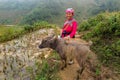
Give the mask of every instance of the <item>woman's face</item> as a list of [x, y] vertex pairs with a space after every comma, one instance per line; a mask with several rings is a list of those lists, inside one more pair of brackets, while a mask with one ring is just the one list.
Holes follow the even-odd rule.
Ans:
[[73, 15], [73, 13], [68, 12], [67, 14], [66, 12], [66, 17], [68, 20], [72, 19]]

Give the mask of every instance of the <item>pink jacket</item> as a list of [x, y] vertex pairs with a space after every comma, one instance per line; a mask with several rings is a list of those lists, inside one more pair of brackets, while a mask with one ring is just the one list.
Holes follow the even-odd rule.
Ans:
[[[62, 33], [61, 36], [62, 38], [68, 36], [69, 35], [72, 39], [75, 35], [77, 30], [77, 25], [78, 27], [77, 21], [75, 19], [71, 19], [73, 20], [67, 21], [69, 20], [65, 21], [64, 25], [62, 29]], [[65, 33], [65, 34], [64, 35], [64, 33]]]

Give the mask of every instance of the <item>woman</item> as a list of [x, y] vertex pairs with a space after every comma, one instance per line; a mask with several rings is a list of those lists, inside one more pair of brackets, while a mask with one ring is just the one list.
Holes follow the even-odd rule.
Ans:
[[61, 38], [67, 39], [72, 38], [74, 38], [77, 30], [77, 23], [75, 19], [73, 18], [74, 14], [74, 10], [71, 8], [67, 8], [69, 9], [66, 9], [65, 13], [66, 11], [66, 20], [62, 29], [61, 34]]

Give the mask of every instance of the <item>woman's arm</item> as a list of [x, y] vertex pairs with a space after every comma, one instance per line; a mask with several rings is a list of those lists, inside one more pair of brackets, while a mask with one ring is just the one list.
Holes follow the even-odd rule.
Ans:
[[70, 35], [70, 39], [71, 38], [74, 36], [75, 36], [77, 29], [78, 24], [77, 23], [75, 20], [72, 24], [73, 24], [72, 28], [73, 27], [72, 31]]

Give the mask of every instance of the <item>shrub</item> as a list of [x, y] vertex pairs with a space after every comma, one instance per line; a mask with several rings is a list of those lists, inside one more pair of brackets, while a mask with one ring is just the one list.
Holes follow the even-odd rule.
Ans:
[[90, 26], [90, 25], [87, 21], [83, 21], [85, 22], [82, 22], [78, 28], [78, 32], [85, 31], [85, 30], [89, 30]]
[[34, 29], [35, 28], [31, 25], [24, 25], [24, 28], [25, 32], [32, 32]]
[[114, 68], [116, 67], [119, 68], [120, 64], [119, 60], [120, 62], [120, 16], [119, 12], [114, 12], [116, 13], [111, 13], [107, 14], [109, 13], [101, 14], [105, 17], [103, 17], [100, 15], [97, 16], [97, 17], [90, 19], [87, 21], [89, 23], [86, 23], [86, 24], [90, 23], [88, 24], [92, 27], [89, 27], [90, 32], [84, 35], [83, 38], [87, 40], [88, 40], [88, 39], [93, 41], [93, 45], [92, 48], [97, 54], [102, 63], [104, 63], [106, 65], [112, 65], [116, 66]]
[[1, 27], [1, 32], [0, 30], [1, 33], [0, 38], [0, 42], [2, 42], [10, 40], [20, 36], [23, 34], [24, 30], [20, 27], [12, 26], [14, 27]]
[[34, 26], [34, 30], [36, 30], [44, 28], [52, 28], [53, 26], [54, 25], [47, 23], [49, 22], [42, 21], [38, 21], [40, 22], [36, 22], [32, 25]]
[[94, 27], [99, 23], [105, 21], [106, 19], [103, 14], [100, 14], [96, 16], [88, 19], [87, 21], [82, 21], [78, 28], [79, 33], [80, 32], [83, 31], [90, 30]]

